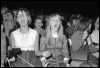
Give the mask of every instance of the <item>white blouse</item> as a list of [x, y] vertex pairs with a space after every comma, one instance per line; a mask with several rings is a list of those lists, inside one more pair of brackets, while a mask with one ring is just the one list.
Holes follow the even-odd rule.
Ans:
[[30, 50], [34, 51], [34, 47], [36, 39], [37, 33], [37, 31], [33, 29], [31, 29], [30, 27], [29, 32], [25, 33], [21, 33], [19, 29], [15, 30], [13, 33], [14, 38], [15, 40], [15, 44], [16, 48], [21, 48], [21, 50], [26, 50], [24, 51]]

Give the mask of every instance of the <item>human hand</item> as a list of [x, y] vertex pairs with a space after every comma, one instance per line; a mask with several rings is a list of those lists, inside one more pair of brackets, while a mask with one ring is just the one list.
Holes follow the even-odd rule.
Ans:
[[69, 58], [64, 58], [63, 62], [67, 64], [69, 60], [67, 59]]
[[1, 67], [4, 67], [4, 65], [1, 65]]
[[85, 39], [88, 35], [87, 31], [86, 30], [83, 34], [83, 39]]
[[45, 51], [42, 53], [43, 57], [47, 58], [48, 57], [52, 54], [51, 53], [47, 51]]
[[15, 61], [15, 57], [11, 57], [13, 58], [9, 59], [9, 62], [14, 62]]
[[46, 58], [42, 57], [41, 60], [43, 68], [44, 67], [46, 67], [48, 63], [47, 62]]

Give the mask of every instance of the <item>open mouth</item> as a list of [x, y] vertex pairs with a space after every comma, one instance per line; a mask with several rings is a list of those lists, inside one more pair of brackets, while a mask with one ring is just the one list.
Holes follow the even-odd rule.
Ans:
[[54, 26], [56, 29], [57, 25], [57, 24], [55, 24]]

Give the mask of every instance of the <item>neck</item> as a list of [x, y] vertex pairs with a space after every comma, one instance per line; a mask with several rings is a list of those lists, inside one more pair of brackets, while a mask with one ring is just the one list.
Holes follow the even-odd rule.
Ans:
[[57, 34], [57, 31], [53, 31], [52, 29], [52, 34]]
[[58, 38], [58, 33], [56, 31], [52, 31], [52, 35], [54, 38]]
[[33, 28], [38, 32], [43, 28], [35, 28], [37, 27]]
[[29, 31], [29, 27], [27, 26], [23, 27], [20, 27], [20, 31], [23, 33], [27, 33]]
[[40, 30], [42, 28], [39, 28], [35, 27], [36, 30]]

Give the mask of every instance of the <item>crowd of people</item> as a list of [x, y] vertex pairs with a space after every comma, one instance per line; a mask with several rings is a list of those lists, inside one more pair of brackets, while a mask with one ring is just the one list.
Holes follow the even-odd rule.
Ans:
[[1, 25], [1, 67], [99, 67], [99, 17], [95, 18], [96, 19], [91, 19], [87, 17], [82, 16], [79, 14], [73, 15], [66, 19], [66, 17], [56, 12], [49, 15], [45, 15], [41, 14], [42, 13], [36, 15], [33, 13], [34, 15], [31, 16], [30, 12], [26, 9], [24, 8], [20, 8], [16, 10], [10, 10], [6, 7], [2, 7], [1, 10], [1, 18], [2, 16]]

